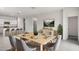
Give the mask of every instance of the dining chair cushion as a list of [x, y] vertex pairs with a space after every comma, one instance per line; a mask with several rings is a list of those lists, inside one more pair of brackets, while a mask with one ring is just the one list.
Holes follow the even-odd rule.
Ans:
[[[46, 44], [44, 47], [48, 50], [50, 51], [53, 50], [54, 51], [56, 46], [57, 40], [57, 38], [54, 39]], [[55, 41], [54, 42], [54, 40], [55, 40]]]
[[28, 46], [32, 48], [38, 47], [37, 48], [41, 45], [35, 42], [31, 41], [27, 43]]
[[11, 37], [13, 36], [9, 36], [10, 43], [12, 47], [15, 47], [15, 43], [13, 42], [16, 40]]
[[10, 43], [12, 47], [13, 50], [16, 50], [16, 40], [14, 36], [9, 36]]
[[21, 40], [24, 50], [25, 51], [29, 51], [36, 50], [36, 48], [30, 48], [26, 43], [24, 40]]
[[16, 38], [16, 45], [17, 51], [24, 51], [24, 50], [21, 40], [20, 40]]

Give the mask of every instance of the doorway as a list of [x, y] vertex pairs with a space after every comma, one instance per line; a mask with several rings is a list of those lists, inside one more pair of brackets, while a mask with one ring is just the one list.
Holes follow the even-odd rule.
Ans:
[[74, 16], [72, 17], [68, 17], [68, 39], [76, 41], [78, 41], [78, 16]]

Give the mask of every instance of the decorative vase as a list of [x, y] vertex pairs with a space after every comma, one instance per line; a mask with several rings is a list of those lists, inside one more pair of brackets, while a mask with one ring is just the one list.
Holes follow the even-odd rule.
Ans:
[[35, 19], [33, 22], [33, 29], [34, 35], [38, 35], [37, 28], [37, 23]]

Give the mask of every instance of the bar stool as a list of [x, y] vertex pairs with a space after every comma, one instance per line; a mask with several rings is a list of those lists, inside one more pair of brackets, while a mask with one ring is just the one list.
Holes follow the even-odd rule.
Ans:
[[11, 35], [15, 35], [15, 31], [13, 27], [10, 32], [11, 32]]
[[10, 34], [10, 30], [11, 29], [7, 28], [5, 29], [3, 34], [5, 35], [3, 36], [9, 36]]

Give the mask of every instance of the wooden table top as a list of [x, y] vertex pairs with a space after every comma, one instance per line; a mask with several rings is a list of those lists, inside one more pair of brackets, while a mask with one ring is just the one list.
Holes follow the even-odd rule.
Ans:
[[38, 34], [36, 37], [33, 33], [29, 33], [27, 34], [20, 34], [15, 37], [18, 38], [22, 38], [32, 41], [36, 42], [43, 45], [47, 44], [47, 43], [56, 38], [56, 36], [51, 36], [53, 35], [46, 37], [48, 36], [46, 36], [42, 34]]

